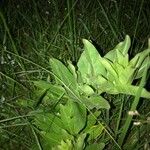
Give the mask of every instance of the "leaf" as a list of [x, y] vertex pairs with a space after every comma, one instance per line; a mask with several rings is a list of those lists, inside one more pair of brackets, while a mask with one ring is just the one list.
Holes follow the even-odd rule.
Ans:
[[73, 145], [71, 140], [69, 139], [64, 140], [66, 141], [62, 140], [60, 144], [61, 145], [56, 146], [58, 147], [53, 147], [52, 150], [72, 150], [73, 149]]
[[131, 45], [131, 40], [129, 36], [127, 34], [125, 38], [125, 39], [121, 45], [120, 46], [119, 48], [118, 46], [119, 51], [124, 55], [126, 55], [127, 54], [129, 49]]
[[86, 108], [81, 104], [74, 102], [70, 100], [69, 99], [66, 105], [62, 105], [61, 103], [60, 107], [61, 119], [62, 120], [66, 130], [71, 134], [74, 135], [78, 134], [80, 130], [82, 130], [85, 125], [86, 121]]
[[105, 143], [96, 143], [92, 144], [89, 144], [91, 145], [87, 146], [85, 150], [103, 150], [105, 146]]
[[35, 121], [34, 119], [34, 124], [35, 124], [41, 129], [44, 131], [53, 131], [51, 132], [56, 131], [54, 132], [60, 131], [60, 129], [64, 128], [63, 125], [63, 124], [60, 118], [57, 118], [59, 117], [49, 113], [44, 113], [42, 114], [36, 114]]
[[60, 144], [57, 146], [52, 148], [52, 150], [83, 150], [85, 146], [84, 139], [85, 141], [86, 134], [84, 133], [85, 134], [80, 134], [77, 138], [76, 140], [69, 140], [71, 139], [62, 140]]
[[48, 89], [47, 89], [43, 91], [42, 92], [40, 96], [34, 105], [34, 109], [37, 109], [44, 99], [45, 96], [47, 95]]
[[116, 62], [116, 64], [114, 61], [114, 66], [117, 72], [119, 78], [118, 79], [116, 82], [118, 84], [131, 84], [134, 78], [134, 75], [135, 69], [130, 66], [126, 66], [125, 68]]
[[[116, 93], [117, 92], [115, 88], [114, 89], [115, 84], [114, 80], [111, 81], [107, 80], [103, 83], [96, 86], [98, 87], [96, 89], [98, 94], [104, 93], [105, 92], [111, 94], [112, 93]], [[111, 77], [109, 73], [107, 76], [108, 76], [108, 79], [112, 78]]]
[[46, 81], [40, 80], [38, 81], [33, 81], [34, 85], [38, 87], [39, 89], [35, 91], [35, 93], [38, 97], [42, 97], [41, 96], [43, 92], [43, 91], [47, 91], [47, 92], [44, 98], [43, 99], [44, 104], [56, 104], [56, 100], [58, 102], [60, 99], [63, 100], [67, 99], [68, 97], [64, 88], [60, 85], [54, 84], [56, 85], [51, 85], [53, 84]]
[[85, 146], [85, 141], [84, 141], [87, 135], [85, 132], [84, 134], [80, 134], [76, 141], [74, 148], [75, 146], [75, 150], [83, 150]]
[[[67, 94], [71, 99], [76, 100], [76, 97], [79, 96], [78, 90], [77, 87], [77, 80], [75, 76], [76, 75], [71, 73], [73, 70], [71, 72], [70, 71], [65, 65], [58, 60], [56, 59], [50, 59], [50, 61], [53, 73], [55, 74], [55, 80], [56, 80], [58, 84], [62, 85], [67, 93]], [[70, 69], [72, 68], [73, 69], [73, 66], [69, 66], [71, 67]]]
[[98, 95], [93, 95], [88, 98], [84, 97], [82, 98], [82, 102], [90, 109], [96, 108], [97, 109], [110, 109], [110, 105], [109, 105], [108, 101], [107, 101], [102, 97]]
[[105, 76], [106, 75], [106, 71], [101, 62], [101, 57], [94, 46], [87, 40], [83, 39], [84, 47], [84, 51], [81, 55], [77, 64], [78, 68], [78, 70], [81, 74], [82, 78], [84, 82], [85, 83], [89, 83], [89, 84], [91, 83], [91, 79], [89, 78], [94, 77], [96, 81], [96, 79], [97, 75], [101, 75]]
[[34, 104], [33, 100], [29, 99], [17, 99], [16, 103], [21, 107], [28, 107], [33, 108], [33, 102]]
[[100, 116], [101, 112], [100, 110], [96, 110], [95, 112], [91, 114], [91, 113], [87, 115], [87, 121], [85, 129], [83, 130], [86, 134], [86, 130], [87, 131], [93, 126], [94, 126], [97, 121], [97, 118]]
[[112, 61], [113, 63], [115, 61], [120, 62], [121, 60], [119, 55], [119, 59], [118, 61], [117, 55], [117, 51], [119, 51], [122, 55], [123, 56], [128, 57], [126, 56], [128, 53], [128, 51], [130, 47], [131, 43], [131, 42], [130, 38], [127, 34], [124, 41], [119, 43], [115, 48], [107, 53], [104, 57]]
[[77, 82], [77, 75], [76, 70], [72, 63], [70, 61], [66, 61], [68, 62], [68, 68], [76, 80]]
[[114, 48], [117, 52], [118, 49], [120, 51], [122, 55], [124, 55], [128, 54], [128, 51], [131, 45], [131, 40], [129, 36], [127, 35], [126, 34], [125, 40], [121, 42]]
[[144, 60], [142, 64], [139, 69], [136, 70], [138, 70], [136, 75], [135, 79], [138, 79], [142, 77], [143, 75], [143, 73], [146, 67], [148, 70], [150, 67], [150, 58], [148, 55]]
[[123, 67], [125, 67], [123, 68], [127, 67], [129, 62], [129, 58], [128, 54], [123, 55], [119, 50], [116, 50], [117, 58], [117, 63]]
[[114, 50], [111, 50], [103, 57], [106, 58], [111, 61], [114, 62], [115, 61], [117, 56], [115, 48]]
[[48, 92], [54, 95], [58, 95], [58, 97], [64, 93], [65, 93], [65, 91], [61, 86], [57, 85], [51, 85], [53, 84], [46, 81], [40, 80], [38, 81], [33, 81], [34, 85], [43, 90], [47, 90], [48, 88]]
[[45, 144], [51, 146], [51, 147], [54, 146], [58, 145], [61, 141], [62, 140], [69, 139], [67, 138], [71, 139], [73, 137], [67, 133], [64, 129], [63, 123], [61, 119], [56, 116], [49, 113], [45, 113], [43, 114], [36, 114], [36, 116], [34, 120], [34, 124], [41, 130], [40, 133], [44, 139], [43, 140]]
[[140, 68], [140, 67], [145, 59], [150, 53], [150, 49], [147, 49], [137, 54], [136, 55], [132, 60], [131, 58], [129, 65], [130, 65], [135, 68]]
[[112, 62], [105, 58], [103, 58], [102, 61], [103, 66], [106, 68], [107, 72], [107, 74], [110, 74], [111, 76], [109, 79], [107, 75], [107, 79], [111, 81], [116, 80], [118, 79], [118, 75], [114, 67]]
[[81, 94], [85, 94], [87, 96], [94, 94], [94, 90], [88, 85], [86, 84], [82, 84], [84, 85], [78, 85], [78, 90], [79, 90]]
[[76, 80], [74, 76], [64, 64], [58, 60], [53, 58], [51, 58], [50, 61], [51, 66], [52, 70], [55, 75], [55, 79], [57, 82], [57, 83], [70, 88], [71, 89], [72, 89], [76, 90], [77, 86], [77, 84]]
[[99, 125], [95, 125], [90, 128], [88, 128], [90, 129], [85, 132], [89, 134], [88, 141], [89, 143], [91, 140], [95, 140], [99, 137], [100, 137], [102, 132], [104, 128], [101, 124], [97, 124]]
[[[136, 96], [137, 92], [139, 88], [139, 86], [127, 85], [121, 84], [123, 85], [117, 85], [116, 88], [119, 94], [120, 93], [130, 95]], [[144, 88], [142, 88], [141, 97], [145, 98], [150, 99], [150, 92], [149, 92]]]
[[149, 69], [150, 65], [150, 59], [149, 55], [150, 53], [150, 49], [147, 49], [139, 53], [132, 59], [131, 60], [129, 63], [130, 66], [135, 68], [136, 70], [137, 68], [137, 72], [135, 78], [136, 79], [137, 79], [141, 77], [142, 77], [144, 69], [146, 68], [144, 67], [148, 67]]

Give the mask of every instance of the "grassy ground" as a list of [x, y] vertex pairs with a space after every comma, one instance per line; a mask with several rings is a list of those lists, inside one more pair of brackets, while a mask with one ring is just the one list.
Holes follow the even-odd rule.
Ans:
[[[142, 0], [133, 0], [129, 1], [121, 0], [116, 1], [94, 0], [85, 1], [71, 0], [63, 1], [53, 0], [42, 1], [38, 0], [21, 0], [8, 0], [0, 4], [1, 13], [0, 14], [0, 64], [1, 68], [0, 75], [1, 88], [0, 92], [1, 96], [0, 105], [0, 150], [27, 149], [32, 149], [32, 145], [36, 143], [38, 144], [36, 132], [30, 122], [30, 117], [27, 112], [34, 111], [33, 107], [21, 107], [19, 103], [20, 99], [31, 100], [36, 100], [37, 96], [34, 91], [35, 88], [30, 81], [42, 79], [49, 80], [49, 76], [46, 70], [50, 70], [49, 62], [49, 58], [54, 57], [59, 59], [65, 63], [67, 59], [76, 63], [82, 51], [82, 37], [92, 41], [101, 53], [105, 54], [110, 50], [128, 34], [132, 37], [132, 45], [130, 51], [130, 55], [133, 56], [145, 48], [147, 48], [147, 41], [150, 36], [150, 8], [150, 2]], [[132, 103], [131, 102], [132, 98], [128, 96], [119, 95], [117, 96], [109, 96], [110, 101], [113, 101], [114, 108], [111, 110], [110, 114], [103, 114], [102, 120], [105, 121], [111, 130], [115, 130], [114, 124], [120, 116], [120, 122], [126, 119], [125, 115]], [[129, 138], [126, 139], [126, 144], [125, 149], [128, 149], [128, 145], [134, 145], [134, 139], [138, 141], [139, 144], [137, 149], [143, 149], [144, 146], [146, 150], [150, 148], [149, 133], [149, 124], [143, 123], [141, 126], [131, 128], [129, 134]], [[144, 122], [148, 119], [150, 105], [148, 101], [141, 100], [137, 107], [140, 114], [142, 114], [139, 118]], [[109, 150], [112, 142], [108, 142], [106, 137], [106, 142], [108, 145]]]

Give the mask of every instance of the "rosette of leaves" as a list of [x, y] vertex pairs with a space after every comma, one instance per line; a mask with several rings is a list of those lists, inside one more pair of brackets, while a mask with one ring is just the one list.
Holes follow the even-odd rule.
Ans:
[[[143, 70], [150, 67], [150, 47], [147, 49], [139, 53], [133, 58], [129, 61], [129, 55], [128, 53], [131, 43], [130, 37], [127, 35], [124, 41], [119, 43], [114, 49], [110, 51], [103, 57], [100, 56], [100, 55], [94, 46], [88, 41], [84, 39], [83, 41], [84, 45], [84, 52], [82, 53], [77, 65], [78, 67], [78, 74], [80, 74], [83, 82], [84, 83], [91, 86], [94, 89], [100, 94], [104, 92], [111, 94], [119, 94], [119, 93], [131, 95], [136, 95], [138, 89], [138, 85], [132, 85], [132, 84], [135, 79], [140, 79], [142, 76]], [[150, 94], [147, 90], [143, 88], [142, 90], [141, 97], [148, 98], [150, 98]]]

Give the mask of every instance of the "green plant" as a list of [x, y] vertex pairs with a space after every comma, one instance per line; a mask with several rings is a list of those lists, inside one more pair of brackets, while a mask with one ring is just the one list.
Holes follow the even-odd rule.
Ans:
[[[130, 47], [130, 39], [127, 35], [125, 41], [122, 42], [117, 45], [114, 49], [110, 51], [102, 58], [98, 53], [95, 48], [91, 43], [86, 40], [84, 40], [85, 47], [85, 51], [82, 54], [77, 65], [78, 65], [79, 72], [81, 72], [82, 79], [84, 80], [83, 82], [92, 86], [97, 90], [100, 95], [103, 91], [104, 92], [112, 94], [118, 94], [120, 93], [132, 95], [136, 95], [136, 91], [138, 90], [138, 86], [133, 86], [132, 83], [134, 79], [139, 79], [142, 75], [143, 70], [148, 66], [149, 68], [150, 64], [146, 62], [149, 61], [149, 56], [150, 50], [149, 48], [138, 54], [132, 59], [129, 62], [129, 58], [128, 51]], [[148, 92], [144, 89], [143, 88], [141, 96], [144, 97], [149, 98], [150, 96]]]
[[[125, 125], [124, 131], [119, 141], [119, 146], [103, 124], [104, 122], [97, 121], [100, 116], [100, 112], [104, 109], [109, 110], [111, 107], [108, 100], [107, 100], [101, 95], [102, 93], [113, 94], [123, 94], [136, 96], [139, 100], [139, 97], [150, 98], [150, 93], [144, 88], [139, 85], [132, 85], [133, 81], [142, 77], [143, 70], [146, 70], [145, 75], [146, 78], [147, 71], [150, 65], [150, 57], [149, 59], [150, 48], [149, 48], [138, 54], [133, 58], [129, 61], [128, 51], [130, 47], [130, 37], [127, 35], [124, 41], [119, 43], [113, 50], [109, 52], [103, 57], [101, 57], [94, 46], [88, 41], [84, 39], [83, 41], [84, 45], [84, 51], [79, 59], [76, 68], [69, 61], [67, 68], [63, 63], [56, 59], [52, 58], [50, 59], [50, 63], [54, 80], [53, 82], [39, 81], [34, 81], [34, 83], [43, 93], [40, 100], [36, 102], [36, 106], [40, 107], [39, 106], [42, 102], [47, 101], [51, 101], [52, 108], [50, 109], [51, 113], [37, 114], [34, 120], [34, 124], [42, 131], [38, 131], [44, 138], [43, 142], [46, 149], [50, 148], [63, 150], [64, 149], [89, 149], [89, 147], [96, 147], [93, 149], [100, 149], [100, 144], [102, 150], [105, 146], [105, 143], [102, 139], [102, 132], [106, 132], [110, 139], [114, 140], [117, 147], [121, 149], [122, 143], [130, 124], [132, 118], [128, 119]], [[139, 101], [135, 100], [133, 103], [133, 107], [135, 107], [130, 110], [135, 110], [137, 105]], [[92, 140], [97, 140], [97, 143], [91, 143]], [[137, 92], [139, 93], [137, 97]]]
[[[65, 63], [66, 60], [77, 61], [82, 51], [80, 39], [84, 37], [92, 40], [97, 49], [102, 48], [105, 55], [111, 47], [124, 38], [125, 34], [129, 34], [132, 40], [132, 44], [129, 53], [133, 56], [137, 53], [143, 50], [146, 46], [150, 31], [150, 10], [148, 6], [150, 1], [138, 0], [134, 4], [134, 1], [111, 1], [99, 0], [95, 1], [91, 0], [87, 1], [69, 0], [65, 1], [51, 0], [44, 1], [38, 0], [6, 1], [2, 0], [3, 4], [0, 2], [1, 19], [0, 30], [0, 81], [1, 85], [0, 90], [0, 130], [1, 134], [0, 139], [0, 149], [30, 149], [35, 142], [39, 149], [42, 149], [40, 143], [43, 145], [43, 140], [38, 135], [38, 130], [29, 124], [34, 116], [26, 114], [31, 111], [42, 110], [45, 112], [54, 113], [59, 112], [60, 103], [66, 104], [69, 98], [65, 92], [59, 95], [60, 87], [52, 86], [52, 90], [39, 88], [34, 94], [35, 89], [30, 81], [44, 79], [48, 84], [55, 78], [50, 78], [49, 63], [49, 58], [52, 57], [58, 58]], [[133, 116], [130, 120], [126, 114], [130, 110], [133, 100], [133, 96], [121, 94], [109, 94], [96, 89], [84, 83], [80, 82], [78, 86], [81, 93], [81, 97], [74, 97], [77, 101], [82, 100], [81, 104], [88, 103], [87, 116], [90, 113], [88, 109], [96, 107], [90, 110], [94, 113], [101, 103], [97, 102], [97, 105], [90, 103], [91, 96], [88, 96], [88, 91], [92, 94], [94, 89], [95, 98], [99, 101], [100, 97], [97, 93], [101, 93], [101, 99], [105, 98], [110, 104], [110, 109], [102, 109], [98, 118], [96, 114], [97, 122], [94, 124], [102, 123], [104, 130], [101, 137], [97, 140], [93, 139], [91, 143], [97, 143], [98, 140], [105, 144], [105, 149], [113, 149], [114, 144], [111, 140], [110, 135], [105, 132], [109, 132], [118, 143], [124, 127], [126, 128], [127, 132], [124, 132], [125, 138], [123, 138], [123, 149], [134, 149], [143, 148], [145, 143], [149, 144], [148, 124], [146, 127], [144, 123], [137, 127], [133, 125], [133, 121], [136, 121], [138, 116]], [[140, 99], [136, 101], [138, 104], [136, 108], [139, 113], [146, 119], [149, 115], [149, 101]], [[125, 120], [129, 120], [128, 126], [124, 126]], [[139, 78], [135, 85], [139, 85]], [[64, 140], [68, 144], [71, 140]], [[88, 149], [97, 149], [92, 146]], [[146, 79], [147, 85], [150, 80]], [[77, 65], [74, 70], [78, 70]], [[21, 103], [24, 107], [20, 107]], [[138, 146], [134, 147], [136, 143]]]

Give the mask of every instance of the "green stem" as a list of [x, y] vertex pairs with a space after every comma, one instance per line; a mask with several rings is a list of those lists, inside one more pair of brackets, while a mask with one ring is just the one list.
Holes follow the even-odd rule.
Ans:
[[124, 98], [123, 96], [121, 103], [121, 105], [118, 118], [117, 120], [117, 124], [115, 132], [115, 137], [117, 138], [118, 131], [121, 120], [122, 113], [124, 104]]

